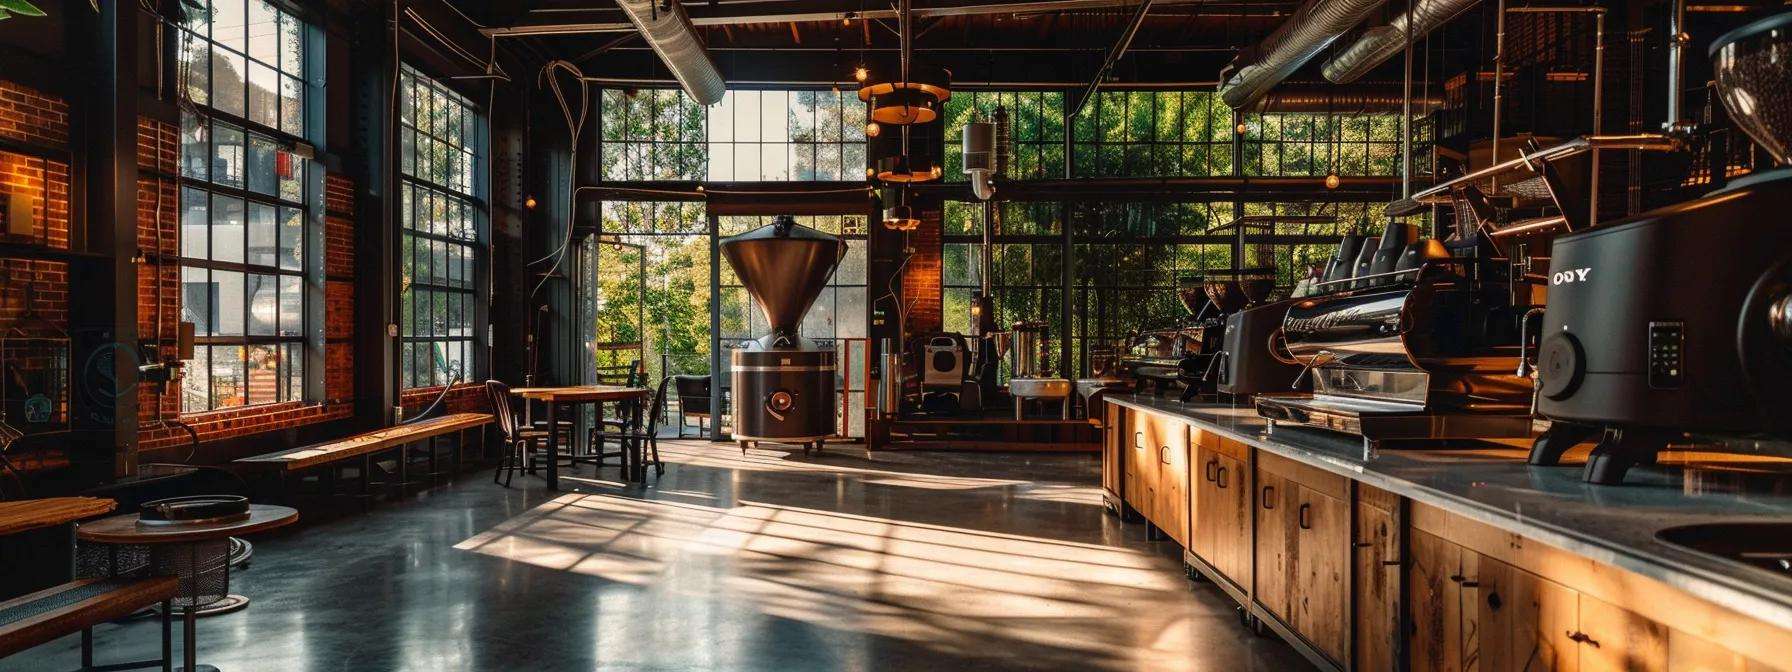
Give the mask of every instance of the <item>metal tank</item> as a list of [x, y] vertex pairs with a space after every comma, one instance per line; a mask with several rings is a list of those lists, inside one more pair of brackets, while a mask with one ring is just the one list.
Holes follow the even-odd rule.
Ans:
[[799, 325], [846, 253], [846, 244], [837, 237], [797, 224], [792, 216], [778, 216], [771, 225], [719, 240], [718, 247], [769, 324], [771, 332], [732, 351], [730, 360], [733, 402], [733, 436], [744, 451], [752, 442], [767, 441], [802, 445], [806, 451], [819, 450], [825, 438], [833, 434], [836, 417], [836, 353], [800, 336]]

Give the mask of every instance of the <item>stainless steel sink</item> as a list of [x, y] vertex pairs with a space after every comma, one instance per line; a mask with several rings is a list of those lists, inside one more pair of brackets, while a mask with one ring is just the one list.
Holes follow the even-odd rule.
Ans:
[[1739, 522], [1689, 525], [1669, 528], [1657, 532], [1656, 536], [1663, 542], [1784, 574], [1792, 574], [1792, 522]]

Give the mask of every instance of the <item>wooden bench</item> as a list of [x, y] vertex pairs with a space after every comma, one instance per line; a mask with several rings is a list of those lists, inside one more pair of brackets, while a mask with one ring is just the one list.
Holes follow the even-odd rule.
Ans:
[[[346, 461], [360, 459], [362, 494], [367, 495], [367, 475], [371, 472], [373, 456], [420, 442], [430, 441], [429, 458], [432, 478], [440, 474], [434, 467], [436, 453], [433, 440], [451, 434], [460, 434], [462, 439], [456, 444], [455, 467], [460, 466], [465, 430], [480, 429], [494, 421], [494, 416], [487, 413], [456, 413], [407, 424], [366, 432], [327, 442], [238, 459], [234, 463], [246, 466], [277, 469], [283, 481], [286, 474], [320, 467], [340, 465]], [[401, 454], [398, 460], [399, 485], [407, 485], [408, 455]]]
[[[0, 659], [78, 631], [82, 634], [82, 669], [128, 669], [159, 666], [164, 670], [172, 670], [171, 609], [170, 601], [178, 595], [179, 580], [173, 576], [129, 579], [84, 579], [63, 584], [0, 603]], [[162, 658], [158, 660], [93, 666], [92, 627], [125, 617], [158, 603], [162, 605]]]

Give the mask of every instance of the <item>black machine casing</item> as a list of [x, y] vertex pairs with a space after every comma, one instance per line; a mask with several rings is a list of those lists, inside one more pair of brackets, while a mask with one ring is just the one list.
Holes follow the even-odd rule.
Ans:
[[1616, 482], [1631, 464], [1648, 464], [1665, 441], [1683, 432], [1792, 434], [1792, 314], [1792, 221], [1792, 171], [1776, 171], [1738, 180], [1730, 187], [1700, 199], [1670, 206], [1591, 230], [1558, 237], [1553, 244], [1548, 308], [1538, 348], [1539, 411], [1559, 424], [1533, 451], [1533, 463], [1553, 464], [1569, 446], [1603, 429], [1610, 430], [1587, 468], [1588, 481]]
[[807, 345], [804, 349], [733, 350], [731, 356], [733, 398], [760, 408], [734, 413], [733, 438], [739, 441], [765, 441], [800, 444], [819, 441], [834, 434], [837, 403], [835, 389], [836, 352]]
[[1290, 300], [1263, 305], [1231, 314], [1226, 319], [1221, 350], [1218, 355], [1216, 388], [1218, 392], [1236, 396], [1253, 395], [1266, 392], [1288, 392], [1298, 390], [1294, 386], [1300, 376], [1301, 366], [1280, 361], [1272, 353], [1285, 347], [1280, 343], [1280, 332], [1289, 307], [1295, 302]]

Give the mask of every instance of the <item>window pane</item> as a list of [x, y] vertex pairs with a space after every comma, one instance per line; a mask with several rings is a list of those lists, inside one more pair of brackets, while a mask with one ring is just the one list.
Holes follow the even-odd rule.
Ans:
[[275, 336], [278, 326], [278, 310], [279, 306], [278, 287], [276, 276], [260, 274], [247, 274], [245, 290], [249, 298], [248, 307], [247, 334], [254, 336]]
[[208, 257], [209, 235], [209, 220], [208, 193], [188, 187], [182, 189], [181, 255], [190, 258], [202, 259]]
[[280, 90], [278, 76], [272, 68], [257, 62], [251, 62], [248, 67], [248, 97], [247, 118], [251, 121], [271, 127], [279, 127], [280, 121], [278, 105]]
[[304, 253], [304, 210], [292, 208], [279, 208], [278, 266], [283, 269], [292, 270], [299, 270], [303, 269]]
[[247, 29], [248, 43], [248, 56], [270, 66], [278, 65], [278, 27], [277, 22], [278, 12], [265, 0], [249, 0]]
[[239, 188], [243, 187], [245, 140], [242, 129], [224, 124], [215, 124], [213, 128], [213, 138], [215, 147], [213, 163], [211, 169], [213, 181], [220, 184]]
[[250, 134], [248, 144], [248, 161], [244, 169], [247, 179], [247, 188], [251, 191], [272, 196], [277, 190], [276, 160], [277, 146], [271, 139], [258, 135]]
[[283, 13], [280, 17], [280, 57], [279, 68], [284, 72], [291, 75], [303, 75], [303, 37], [300, 23], [293, 17]]
[[299, 202], [304, 200], [304, 174], [309, 165], [308, 161], [282, 149], [275, 152], [275, 172], [279, 185], [279, 198], [289, 201]]
[[181, 412], [186, 413], [200, 412], [210, 409], [210, 383], [209, 360], [210, 348], [196, 346], [193, 359], [186, 361], [186, 368], [181, 384]]
[[280, 383], [279, 370], [279, 348], [274, 345], [254, 345], [246, 348], [247, 359], [246, 378], [246, 399], [249, 404], [271, 403], [277, 401]]
[[274, 266], [279, 248], [276, 236], [276, 210], [275, 206], [252, 202], [248, 204], [246, 220], [248, 237], [245, 261], [250, 264], [268, 266]]
[[243, 199], [214, 195], [212, 199], [211, 259], [224, 262], [240, 263], [244, 261], [245, 240], [244, 231], [244, 204]]
[[245, 278], [242, 272], [211, 270], [211, 279], [215, 286], [213, 297], [214, 303], [213, 309], [215, 334], [221, 336], [241, 336], [245, 334]]
[[246, 60], [243, 56], [225, 50], [221, 47], [213, 46], [211, 103], [213, 107], [222, 111], [240, 116], [245, 113]]
[[286, 374], [286, 385], [281, 400], [286, 401], [295, 401], [303, 399], [304, 345], [299, 343], [288, 343], [283, 346], [286, 352], [283, 358], [283, 363]]
[[282, 275], [279, 279], [279, 336], [303, 336], [302, 329], [304, 313], [303, 304], [303, 280], [300, 276]]
[[178, 35], [180, 40], [180, 54], [178, 66], [181, 72], [187, 96], [194, 104], [209, 105], [211, 48], [201, 35], [180, 31]]
[[212, 40], [241, 53], [245, 49], [246, 6], [243, 0], [213, 0]]
[[190, 322], [195, 325], [195, 334], [199, 336], [214, 335], [216, 287], [209, 281], [207, 269], [194, 267], [183, 267], [181, 271], [182, 283], [182, 321]]
[[212, 162], [213, 154], [209, 143], [210, 139], [209, 127], [197, 117], [192, 115], [183, 115], [181, 137], [181, 172], [184, 177], [205, 181], [210, 179], [209, 168]]
[[243, 359], [245, 347], [239, 346], [217, 346], [211, 348], [212, 394], [212, 405], [217, 408], [242, 406], [245, 402], [246, 394], [245, 369]]
[[282, 76], [280, 80], [280, 120], [279, 127], [282, 131], [296, 136], [303, 135], [303, 106], [304, 96], [301, 80], [290, 76]]

